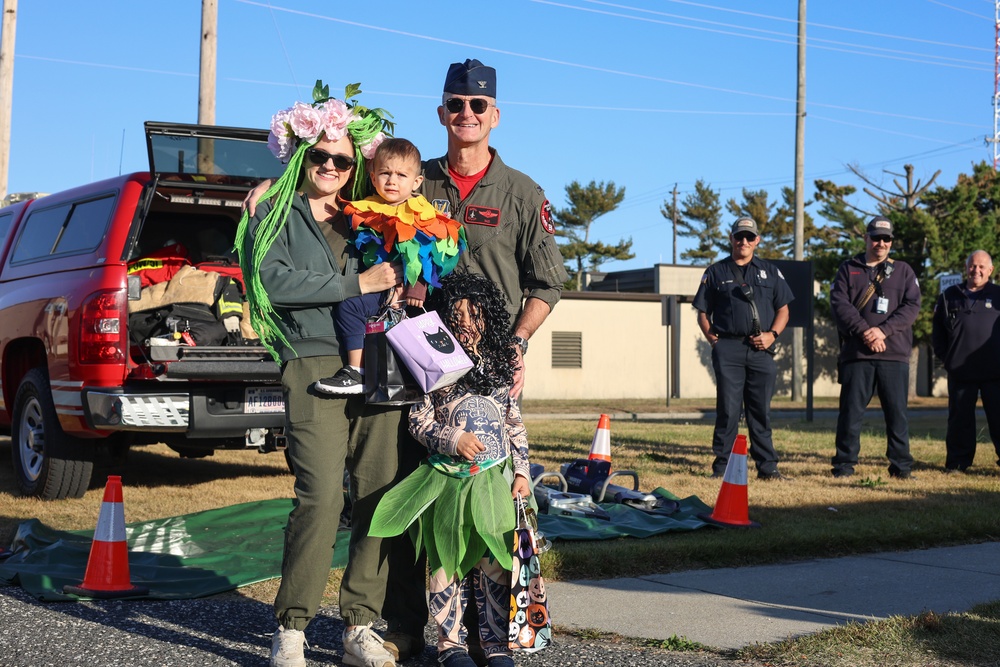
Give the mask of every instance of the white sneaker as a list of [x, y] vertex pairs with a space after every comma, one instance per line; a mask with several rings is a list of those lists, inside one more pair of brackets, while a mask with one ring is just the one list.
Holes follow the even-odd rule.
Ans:
[[303, 646], [307, 644], [304, 633], [298, 630], [287, 629], [279, 625], [278, 630], [272, 634], [272, 648], [270, 662], [270, 667], [306, 667], [307, 663], [304, 656]]
[[396, 664], [392, 654], [384, 647], [382, 638], [372, 630], [370, 624], [366, 626], [358, 626], [350, 630], [345, 629], [343, 636], [344, 653], [343, 664], [355, 667], [395, 667]]

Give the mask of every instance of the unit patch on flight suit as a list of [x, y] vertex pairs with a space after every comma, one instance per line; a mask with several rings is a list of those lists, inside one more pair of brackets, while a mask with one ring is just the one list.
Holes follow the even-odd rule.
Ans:
[[489, 226], [497, 226], [500, 221], [501, 213], [500, 209], [481, 206], [470, 206], [466, 208], [463, 222], [467, 224], [473, 224]]
[[451, 217], [450, 210], [450, 201], [446, 199], [434, 199], [431, 203], [435, 210], [449, 218]]
[[554, 234], [555, 230], [551, 215], [551, 206], [548, 200], [545, 200], [541, 207], [540, 215], [542, 227], [550, 234]]

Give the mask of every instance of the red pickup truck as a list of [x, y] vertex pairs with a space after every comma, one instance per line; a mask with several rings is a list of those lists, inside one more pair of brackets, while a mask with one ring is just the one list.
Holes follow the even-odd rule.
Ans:
[[51, 499], [82, 496], [90, 484], [96, 444], [104, 440], [116, 448], [163, 442], [184, 456], [205, 456], [217, 448], [272, 447], [285, 421], [279, 369], [248, 326], [240, 296], [241, 278], [231, 250], [245, 192], [262, 179], [278, 177], [283, 168], [266, 147], [267, 131], [151, 122], [145, 124], [151, 171], [125, 175], [0, 208], [0, 427], [10, 428], [13, 464], [20, 493]]

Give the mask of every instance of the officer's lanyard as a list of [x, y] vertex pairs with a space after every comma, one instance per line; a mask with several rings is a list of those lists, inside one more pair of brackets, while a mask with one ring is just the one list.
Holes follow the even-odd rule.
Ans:
[[879, 276], [882, 265], [881, 263], [873, 267], [866, 267], [866, 270], [870, 284], [874, 288], [876, 295], [880, 298], [884, 296], [884, 293]]
[[[867, 305], [873, 294], [877, 293], [881, 299], [884, 295], [881, 284], [882, 280], [889, 278], [893, 270], [893, 260], [888, 259], [875, 267], [865, 266], [869, 284], [863, 293], [860, 294], [854, 305], [860, 312]], [[871, 271], [874, 267], [875, 276], [873, 279]]]

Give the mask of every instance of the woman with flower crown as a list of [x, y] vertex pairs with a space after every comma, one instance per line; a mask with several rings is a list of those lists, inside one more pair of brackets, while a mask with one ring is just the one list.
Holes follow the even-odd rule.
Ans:
[[[371, 515], [385, 490], [416, 468], [423, 449], [407, 434], [406, 411], [401, 407], [366, 406], [360, 397], [340, 398], [318, 394], [311, 388], [316, 378], [332, 375], [343, 365], [333, 322], [335, 304], [353, 296], [384, 291], [401, 283], [402, 269], [397, 263], [381, 262], [364, 271], [357, 249], [349, 242], [349, 224], [343, 213], [344, 195], [361, 200], [365, 189], [365, 163], [392, 128], [383, 110], [365, 108], [349, 100], [360, 92], [357, 84], [347, 87], [343, 101], [331, 98], [327, 89], [318, 80], [311, 104], [299, 102], [273, 116], [268, 146], [288, 167], [271, 187], [251, 219], [245, 214], [238, 229], [236, 245], [245, 279], [251, 319], [258, 334], [281, 367], [286, 416], [287, 455], [295, 476], [295, 501], [286, 526], [281, 584], [274, 605], [279, 626], [272, 639], [271, 667], [305, 667], [303, 631], [317, 612], [329, 575], [343, 501], [343, 474], [349, 463], [353, 505], [350, 559], [341, 584], [340, 607], [345, 626], [343, 664], [364, 667], [393, 667], [396, 661], [370, 626], [380, 614], [387, 589], [382, 539], [367, 537]], [[397, 562], [412, 564], [413, 573], [394, 573], [393, 596], [402, 596], [412, 617], [392, 621], [405, 631], [421, 636], [427, 618], [422, 561], [418, 563], [408, 540], [394, 540], [390, 547], [410, 551]]]

